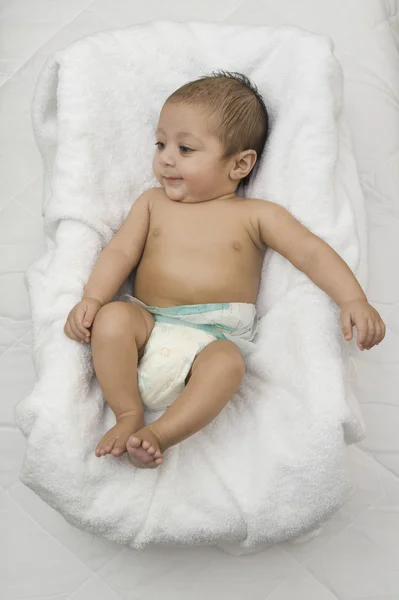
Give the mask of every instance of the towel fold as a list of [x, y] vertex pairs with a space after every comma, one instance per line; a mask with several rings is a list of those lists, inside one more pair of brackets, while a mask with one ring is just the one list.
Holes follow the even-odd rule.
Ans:
[[[344, 343], [340, 334], [337, 305], [279, 254], [269, 250], [265, 258], [257, 307], [260, 318], [256, 352], [249, 356], [246, 375], [239, 391], [211, 425], [166, 452], [163, 465], [155, 470], [136, 470], [125, 457], [95, 457], [94, 450], [99, 438], [116, 422], [112, 412], [104, 401], [92, 367], [90, 347], [69, 340], [62, 331], [68, 313], [78, 300], [99, 253], [125, 219], [136, 196], [156, 183], [151, 168], [154, 131], [161, 106], [169, 94], [185, 82], [216, 69], [244, 72], [258, 85], [271, 113], [271, 132], [267, 149], [247, 195], [271, 200], [288, 208], [298, 220], [330, 244], [365, 283], [365, 218], [363, 201], [347, 128], [341, 110], [341, 72], [328, 39], [291, 27], [276, 28], [190, 23], [157, 22], [119, 30], [102, 32], [80, 40], [50, 57], [37, 83], [33, 106], [33, 127], [44, 162], [44, 217], [47, 252], [26, 272], [32, 307], [36, 385], [16, 407], [16, 421], [28, 441], [20, 479], [73, 524], [107, 538], [137, 548], [149, 543], [216, 544], [232, 553], [251, 552], [316, 529], [346, 501], [351, 490], [345, 445], [363, 439], [365, 427], [347, 375], [353, 344]], [[117, 298], [130, 289], [131, 280], [123, 285]]]

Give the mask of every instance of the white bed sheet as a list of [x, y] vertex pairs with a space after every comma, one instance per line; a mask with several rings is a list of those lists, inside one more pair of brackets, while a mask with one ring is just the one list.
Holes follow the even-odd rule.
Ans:
[[[399, 381], [399, 280], [396, 275], [399, 256], [398, 194], [399, 190], [399, 40], [398, 3], [394, 0], [174, 0], [67, 0], [4, 0], [0, 4], [0, 229], [1, 243], [0, 266], [0, 525], [0, 596], [6, 600], [31, 598], [51, 600], [85, 600], [152, 599], [196, 600], [204, 597], [234, 600], [245, 596], [254, 600], [399, 600], [399, 401], [397, 393]], [[345, 74], [345, 108], [352, 132], [369, 219], [369, 272], [368, 297], [388, 323], [386, 341], [369, 352], [359, 353], [355, 364], [358, 374], [357, 389], [369, 435], [359, 446], [348, 448], [357, 492], [336, 514], [319, 537], [303, 545], [282, 544], [254, 556], [234, 557], [214, 548], [149, 548], [139, 553], [75, 529], [18, 480], [26, 442], [13, 421], [13, 407], [34, 384], [29, 298], [22, 273], [44, 250], [41, 211], [41, 160], [34, 141], [30, 119], [30, 107], [34, 83], [47, 56], [78, 38], [103, 29], [122, 27], [152, 19], [193, 20], [259, 25], [295, 25], [332, 36]]]

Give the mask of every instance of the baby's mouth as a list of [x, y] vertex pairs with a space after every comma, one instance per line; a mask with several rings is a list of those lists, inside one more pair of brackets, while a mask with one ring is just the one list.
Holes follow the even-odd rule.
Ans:
[[182, 180], [182, 178], [170, 177], [165, 177], [166, 180], [170, 183], [172, 183], [177, 182]]

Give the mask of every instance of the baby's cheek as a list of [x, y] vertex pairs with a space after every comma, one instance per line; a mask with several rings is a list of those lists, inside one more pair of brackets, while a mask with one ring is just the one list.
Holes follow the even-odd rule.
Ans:
[[208, 170], [207, 165], [199, 161], [194, 164], [194, 161], [187, 170], [187, 180], [191, 183], [197, 186], [202, 187], [206, 186], [209, 173], [209, 168]]
[[152, 169], [154, 174], [158, 179], [159, 177], [159, 173], [158, 162], [155, 156], [152, 162]]
[[206, 180], [206, 174], [201, 173], [200, 175], [196, 174], [191, 177], [188, 181], [188, 190], [195, 191], [198, 193], [200, 193], [208, 188], [208, 184]]
[[162, 176], [162, 174], [164, 171], [164, 167], [162, 163], [158, 154], [155, 154], [152, 162], [152, 166], [154, 173], [158, 178]]

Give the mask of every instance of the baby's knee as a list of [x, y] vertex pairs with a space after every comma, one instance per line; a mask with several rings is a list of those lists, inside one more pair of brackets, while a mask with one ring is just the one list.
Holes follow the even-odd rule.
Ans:
[[226, 377], [231, 377], [238, 381], [241, 381], [245, 373], [245, 363], [240, 350], [234, 342], [227, 340], [220, 340], [217, 344], [217, 360], [215, 360], [215, 364], [219, 370], [223, 372]]
[[245, 374], [245, 363], [240, 350], [234, 342], [230, 342], [230, 346], [224, 355], [224, 363], [226, 371], [228, 374], [240, 381], [242, 380]]
[[92, 327], [92, 335], [110, 338], [111, 337], [118, 337], [129, 328], [129, 324], [131, 323], [132, 317], [126, 303], [118, 301], [113, 301], [106, 304], [99, 310], [94, 319]]

